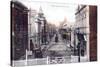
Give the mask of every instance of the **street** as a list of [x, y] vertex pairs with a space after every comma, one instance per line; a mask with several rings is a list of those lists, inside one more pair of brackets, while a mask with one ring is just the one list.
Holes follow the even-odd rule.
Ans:
[[71, 50], [69, 46], [71, 44], [68, 42], [69, 43], [65, 42], [64, 41], [61, 36], [61, 34], [57, 33], [58, 38], [58, 42], [55, 41], [56, 37], [56, 33], [54, 36], [54, 38], [53, 36], [50, 43], [49, 41], [49, 43], [45, 48], [43, 52], [42, 50], [43, 54], [43, 57], [49, 57], [50, 58], [48, 62], [51, 64], [60, 63], [67, 63], [71, 61]]
[[[51, 64], [61, 64], [75, 62], [75, 63], [78, 62], [78, 56], [74, 56], [72, 55], [73, 51], [72, 53], [70, 46], [69, 48], [70, 42], [68, 42], [68, 43], [63, 40], [61, 36], [62, 35], [58, 33], [57, 36], [58, 34], [58, 42], [55, 42], [56, 33], [54, 36], [54, 38], [53, 36], [50, 43], [49, 41], [49, 44], [44, 47], [46, 48], [42, 49], [45, 51], [42, 51], [43, 57], [44, 58], [35, 58], [34, 56], [34, 52], [33, 55], [27, 57], [29, 58], [25, 60], [13, 61], [14, 66], [27, 66], [25, 65], [29, 66], [32, 65], [36, 65]], [[83, 57], [81, 57], [81, 62], [86, 62], [87, 61], [87, 57], [85, 56]]]
[[[81, 6], [82, 5], [74, 5], [76, 6], [70, 5], [63, 6], [65, 4], [62, 4], [62, 6], [60, 4], [56, 4], [58, 6], [57, 8], [56, 6], [57, 10], [53, 7], [45, 3], [46, 7], [44, 7], [44, 3], [39, 4], [41, 3], [36, 2], [35, 3], [37, 3], [37, 6], [35, 9], [32, 5], [36, 6], [34, 3], [31, 5], [30, 9], [29, 9], [27, 4], [29, 3], [29, 4], [31, 3], [27, 2], [26, 7], [23, 1], [22, 3], [20, 0], [17, 2], [18, 1], [13, 1], [11, 2], [12, 16], [12, 45], [11, 47], [12, 51], [11, 58], [13, 66], [24, 66], [29, 65], [27, 66], [33, 65], [52, 64], [59, 64], [76, 62], [80, 62], [89, 61], [89, 40], [89, 27], [88, 22], [86, 17], [87, 15], [88, 17], [87, 12], [82, 11], [84, 12], [82, 17], [82, 18], [79, 17], [83, 14], [80, 14], [80, 13], [79, 6], [84, 8], [87, 6], [85, 5]], [[78, 20], [82, 20], [82, 22], [83, 22], [83, 18], [87, 23], [79, 23], [81, 22]], [[68, 10], [63, 9], [62, 7], [67, 7], [65, 6], [69, 6], [69, 8], [65, 8]], [[58, 11], [59, 6], [60, 7], [60, 11], [59, 9]], [[51, 1], [52, 5], [54, 4]], [[14, 5], [16, 6], [13, 6]], [[50, 7], [52, 8], [49, 8]]]

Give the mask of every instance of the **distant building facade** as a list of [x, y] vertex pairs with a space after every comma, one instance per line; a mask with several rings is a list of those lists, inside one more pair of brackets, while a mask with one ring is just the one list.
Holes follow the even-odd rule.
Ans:
[[28, 48], [27, 49], [28, 46], [28, 16], [27, 7], [26, 7], [21, 3], [17, 1], [11, 1], [11, 60], [17, 60], [21, 58], [21, 57], [25, 55], [26, 48], [27, 50]]

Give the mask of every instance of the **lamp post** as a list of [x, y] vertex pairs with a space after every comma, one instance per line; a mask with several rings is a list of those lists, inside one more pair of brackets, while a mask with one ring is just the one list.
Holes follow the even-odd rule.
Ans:
[[70, 26], [70, 49], [71, 47], [71, 36], [72, 28], [71, 30], [72, 26]]
[[44, 20], [44, 33], [45, 37], [44, 35], [45, 44], [46, 46], [46, 34], [47, 36], [46, 27], [46, 21], [45, 16], [43, 22]]
[[31, 33], [31, 24], [32, 26], [31, 21], [31, 10], [28, 10], [28, 17], [29, 21], [27, 22], [29, 22], [28, 27], [29, 28], [28, 31], [29, 29], [28, 36], [28, 50], [31, 51], [30, 49], [30, 45]]
[[74, 29], [74, 55], [76, 55], [76, 42], [75, 37], [76, 39], [76, 33]]
[[[81, 49], [80, 44], [80, 40], [78, 39], [79, 40], [78, 43], [78, 62], [80, 62], [80, 47]], [[78, 27], [77, 29], [77, 36], [81, 35], [80, 34], [80, 31]], [[79, 37], [78, 36], [78, 38], [79, 38]]]

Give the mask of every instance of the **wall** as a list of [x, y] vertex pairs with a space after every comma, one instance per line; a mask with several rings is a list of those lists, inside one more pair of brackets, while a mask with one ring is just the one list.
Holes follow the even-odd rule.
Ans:
[[90, 61], [96, 61], [97, 59], [97, 6], [90, 6], [89, 10], [90, 14], [89, 12], [89, 18], [90, 20], [89, 19], [90, 25]]

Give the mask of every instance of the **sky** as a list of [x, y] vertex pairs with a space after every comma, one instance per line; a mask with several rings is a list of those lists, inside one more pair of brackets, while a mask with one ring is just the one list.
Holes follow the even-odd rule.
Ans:
[[29, 8], [31, 8], [31, 9], [39, 11], [39, 9], [41, 6], [43, 11], [45, 18], [46, 16], [47, 21], [49, 21], [49, 22], [54, 24], [58, 26], [62, 21], [66, 18], [69, 23], [70, 21], [70, 24], [73, 24], [75, 21], [75, 14], [77, 5], [75, 4], [69, 4], [65, 2], [67, 1], [63, 0], [18, 0], [20, 1], [26, 6]]

